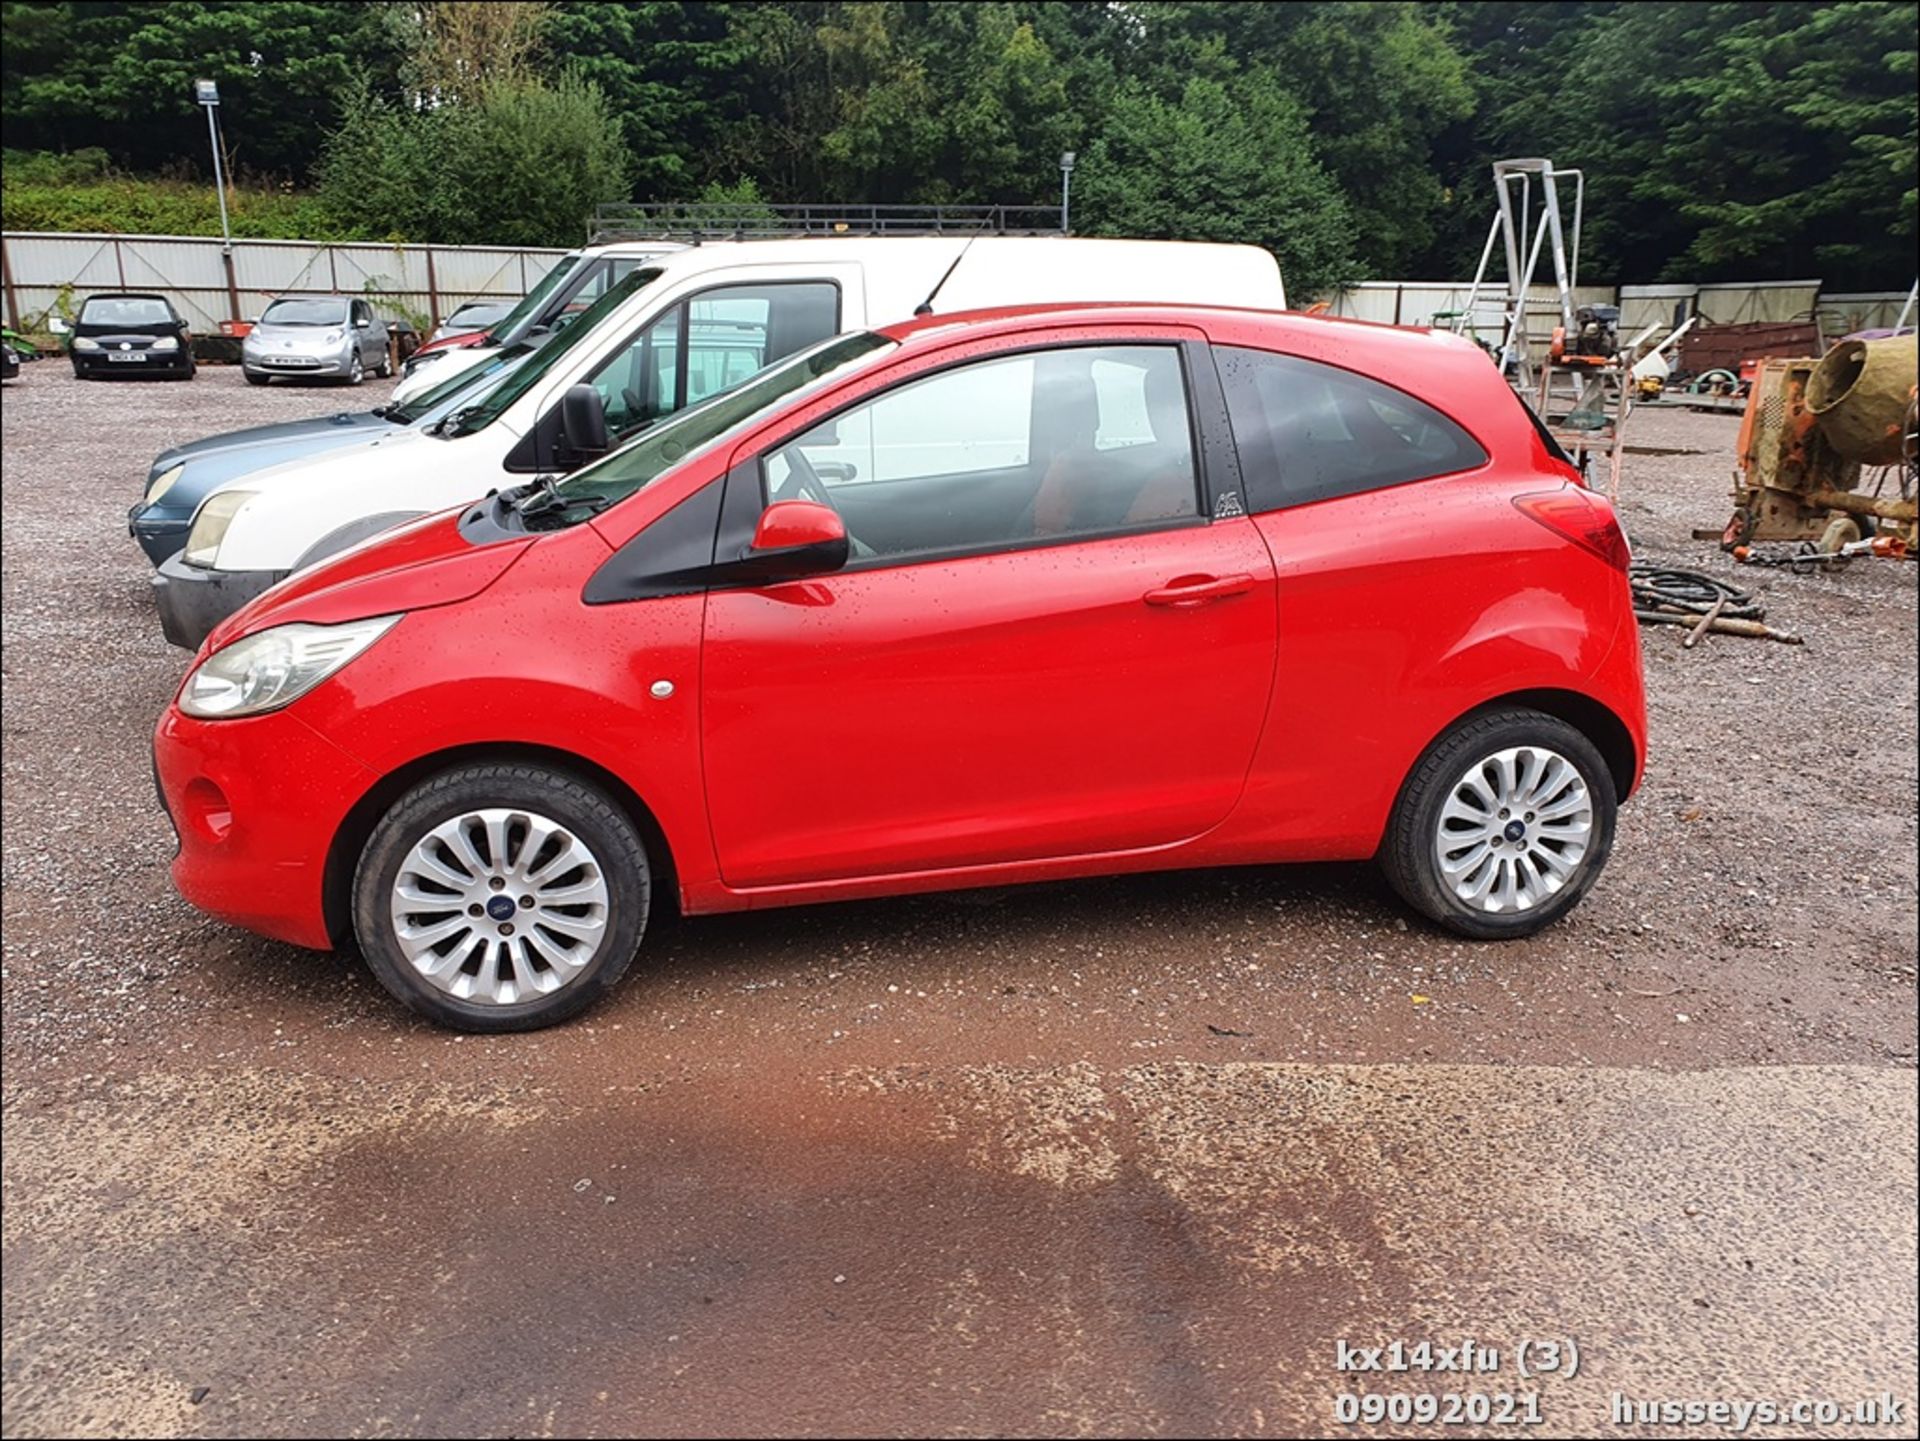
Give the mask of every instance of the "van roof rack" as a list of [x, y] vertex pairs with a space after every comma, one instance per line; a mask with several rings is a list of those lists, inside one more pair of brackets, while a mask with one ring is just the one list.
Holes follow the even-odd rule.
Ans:
[[588, 245], [630, 240], [690, 241], [782, 238], [964, 234], [1030, 235], [1064, 233], [1062, 209], [1057, 206], [963, 205], [773, 204], [704, 204], [663, 202], [604, 204], [597, 207], [588, 227]]

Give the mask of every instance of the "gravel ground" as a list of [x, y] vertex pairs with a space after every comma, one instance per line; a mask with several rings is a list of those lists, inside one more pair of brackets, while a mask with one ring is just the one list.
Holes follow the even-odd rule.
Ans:
[[[1859, 1156], [1837, 1194], [1751, 1172], [1724, 1192], [1774, 1238], [1851, 1226], [1883, 1240], [1871, 1256], [1810, 1253], [1777, 1293], [1649, 1293], [1633, 1335], [1712, 1333], [1730, 1347], [1762, 1345], [1738, 1328], [1763, 1314], [1797, 1338], [1793, 1298], [1828, 1288], [1862, 1303], [1808, 1342], [1792, 1389], [1814, 1395], [1912, 1351], [1912, 1188], [1869, 1196], [1862, 1175], [1911, 1176], [1916, 940], [1916, 565], [1866, 561], [1830, 575], [1739, 572], [1802, 647], [1716, 636], [1689, 653], [1674, 628], [1643, 633], [1654, 753], [1605, 877], [1576, 914], [1544, 936], [1495, 948], [1455, 942], [1411, 920], [1366, 866], [1202, 872], [694, 920], [664, 931], [610, 1002], [578, 1024], [525, 1038], [463, 1039], [412, 1022], [350, 957], [302, 953], [205, 920], [171, 892], [169, 832], [152, 796], [147, 739], [186, 659], [163, 643], [124, 516], [157, 449], [221, 429], [378, 404], [387, 387], [247, 389], [237, 371], [206, 367], [192, 384], [83, 384], [44, 361], [4, 389], [4, 1044], [7, 1148], [7, 1434], [237, 1434], [560, 1430], [869, 1429], [1331, 1429], [1250, 1370], [1244, 1338], [1188, 1331], [1177, 1360], [1147, 1344], [1153, 1277], [1120, 1280], [1040, 1251], [957, 1259], [936, 1278], [943, 1335], [1049, 1336], [1044, 1366], [1082, 1389], [999, 1412], [965, 1400], [967, 1368], [889, 1352], [913, 1326], [833, 1307], [842, 1270], [870, 1280], [910, 1241], [1080, 1221], [1097, 1200], [1127, 1247], [1129, 1219], [1215, 1257], [1226, 1295], [1263, 1296], [1232, 1256], [1292, 1277], [1278, 1314], [1317, 1315], [1327, 1294], [1374, 1296], [1377, 1320], [1432, 1266], [1400, 1254], [1423, 1175], [1402, 1157], [1358, 1168], [1337, 1148], [1298, 1161], [1321, 1189], [1296, 1198], [1313, 1215], [1371, 1217], [1360, 1234], [1258, 1239], [1280, 1191], [1236, 1197], [1232, 1178], [1161, 1163], [1168, 1155], [1239, 1155], [1259, 1128], [1179, 1131], [1217, 1096], [1225, 1119], [1265, 1085], [1305, 1086], [1313, 1135], [1382, 1125], [1368, 1107], [1323, 1111], [1377, 1067], [1417, 1073], [1460, 1136], [1498, 1134], [1515, 1101], [1470, 1077], [1487, 1064], [1586, 1080], [1557, 1087], [1652, 1147], [1592, 1193], [1712, 1205], [1714, 1155], [1746, 1155], [1761, 1094], [1779, 1153]], [[1641, 411], [1627, 462], [1622, 512], [1641, 558], [1736, 575], [1717, 547], [1687, 537], [1725, 519], [1735, 417]], [[825, 1299], [795, 1284], [757, 1297], [769, 1318], [726, 1323], [777, 1347], [836, 1318], [870, 1366], [802, 1344], [752, 1397], [655, 1365], [731, 1277], [802, 1263], [826, 1268]], [[654, 1390], [635, 1396], [617, 1358], [568, 1330], [573, 1382], [616, 1410], [562, 1411], [505, 1356], [551, 1317], [537, 1301], [552, 1264], [573, 1305], [638, 1339]], [[1578, 1246], [1675, 1268], [1739, 1263], [1670, 1251], [1669, 1218], [1619, 1218], [1593, 1199]], [[911, 1154], [922, 1123], [972, 1159], [897, 1194], [844, 1187]], [[1516, 1276], [1476, 1252], [1481, 1298], [1526, 1295], [1539, 1254], [1572, 1243], [1544, 1223]], [[537, 1197], [561, 1230], [489, 1236], [454, 1218]], [[660, 1223], [598, 1237], [560, 1216], [604, 1193]], [[1571, 1197], [1603, 1161], [1542, 1162], [1538, 1148], [1504, 1163], [1554, 1173]], [[395, 1344], [396, 1306], [414, 1337], [449, 1326], [473, 1343], [456, 1355]], [[670, 1307], [650, 1281], [610, 1294], [581, 1246], [629, 1276], [674, 1274]], [[1430, 1301], [1402, 1316], [1472, 1329], [1492, 1314]], [[1552, 1279], [1563, 1297], [1595, 1284], [1631, 1312], [1629, 1283], [1568, 1272]], [[1045, 1180], [1047, 1200], [968, 1189], [986, 1175]], [[351, 1317], [361, 1329], [339, 1361], [302, 1343]], [[1445, 1185], [1455, 1217], [1471, 1213], [1491, 1171]], [[884, 1394], [911, 1374], [928, 1409], [903, 1417]], [[887, 1206], [911, 1208], [932, 1230], [894, 1237]], [[1668, 1379], [1728, 1389], [1707, 1357]], [[1818, 1118], [1845, 1110], [1864, 1129], [1820, 1139]], [[1238, 1365], [1246, 1385], [1228, 1395], [1195, 1379]], [[100, 1251], [52, 1215], [97, 1217]], [[1914, 1399], [1909, 1359], [1885, 1378]], [[1319, 1270], [1274, 1260], [1297, 1242]], [[476, 1265], [493, 1289], [461, 1290]]]

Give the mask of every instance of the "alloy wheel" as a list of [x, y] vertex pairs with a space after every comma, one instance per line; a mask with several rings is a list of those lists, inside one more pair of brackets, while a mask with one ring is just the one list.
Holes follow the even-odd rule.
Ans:
[[1547, 901], [1578, 875], [1591, 845], [1595, 819], [1590, 789], [1577, 767], [1560, 753], [1538, 745], [1505, 748], [1476, 761], [1455, 779], [1441, 808], [1434, 838], [1434, 852], [1443, 885], [1464, 906], [1490, 915], [1529, 911]]
[[395, 939], [411, 968], [436, 989], [470, 1004], [510, 1007], [552, 994], [582, 974], [605, 943], [609, 919], [609, 887], [600, 863], [581, 837], [552, 819], [526, 809], [490, 808], [470, 811], [434, 826], [412, 846], [395, 877], [389, 907]]

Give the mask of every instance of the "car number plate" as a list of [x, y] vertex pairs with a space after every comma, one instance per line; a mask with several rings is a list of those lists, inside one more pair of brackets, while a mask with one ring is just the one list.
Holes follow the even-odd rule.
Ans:
[[107, 352], [107, 359], [111, 362], [143, 362], [147, 357], [146, 352]]

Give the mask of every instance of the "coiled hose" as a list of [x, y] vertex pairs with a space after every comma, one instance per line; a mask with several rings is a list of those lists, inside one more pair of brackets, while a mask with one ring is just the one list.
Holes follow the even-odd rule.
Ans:
[[1751, 593], [1704, 573], [1645, 565], [1634, 565], [1629, 569], [1632, 597], [1636, 611], [1663, 611], [1679, 614], [1705, 615], [1718, 604], [1720, 616], [1732, 619], [1762, 620], [1765, 608], [1757, 603]]

